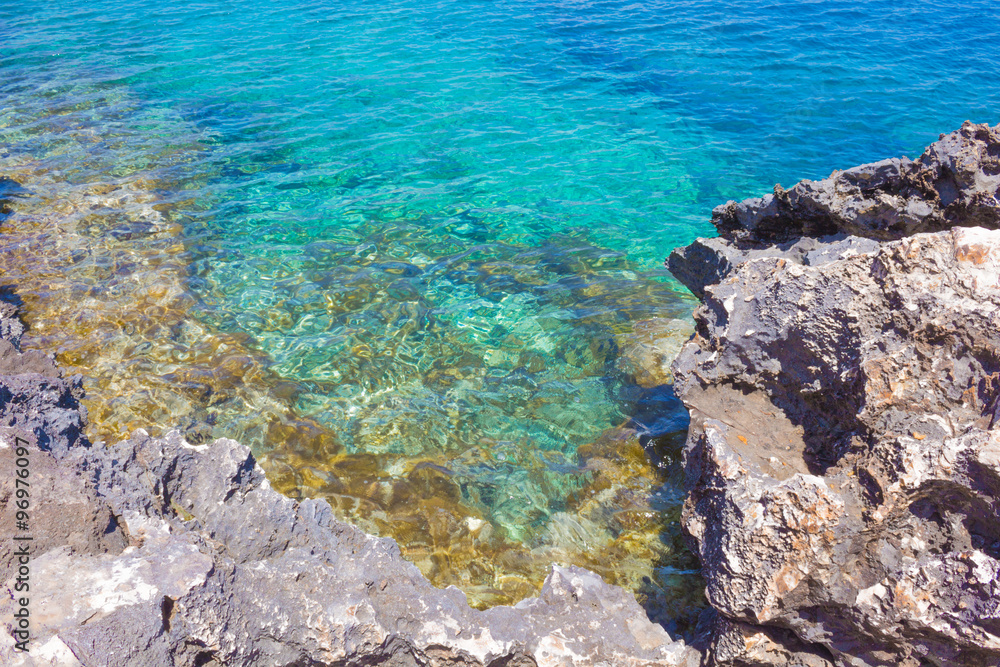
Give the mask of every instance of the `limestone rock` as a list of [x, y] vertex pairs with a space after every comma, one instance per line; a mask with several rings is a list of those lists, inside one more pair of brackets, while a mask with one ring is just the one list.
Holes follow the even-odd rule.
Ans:
[[28, 468], [30, 475], [26, 480], [30, 485], [31, 497], [37, 499], [30, 511], [26, 530], [19, 529], [16, 517], [15, 456], [15, 439], [8, 434], [0, 434], [0, 470], [5, 474], [0, 480], [0, 534], [8, 537], [0, 545], [0, 580], [6, 581], [12, 573], [10, 566], [16, 544], [11, 538], [20, 535], [30, 535], [32, 552], [39, 554], [60, 547], [67, 547], [71, 553], [82, 554], [120, 553], [128, 544], [128, 538], [108, 504], [87, 487], [82, 477], [68, 472], [58, 461], [47, 452], [35, 451], [30, 455]]
[[0, 293], [0, 429], [7, 428], [22, 434], [43, 449], [63, 453], [80, 440], [87, 413], [78, 401], [83, 394], [81, 376], [75, 376], [65, 380], [52, 357], [36, 351], [21, 352], [20, 340], [25, 328], [17, 317], [16, 297]]
[[777, 186], [773, 194], [739, 203], [730, 202], [713, 211], [713, 221], [724, 237], [741, 241], [773, 243], [805, 236], [820, 237], [839, 232], [882, 240], [900, 239], [915, 233], [941, 231], [958, 225], [996, 227], [1000, 222], [996, 197], [1000, 184], [1000, 128], [966, 122], [959, 130], [942, 136], [916, 160], [893, 158], [836, 172], [822, 181], [805, 180], [786, 191]]
[[[966, 122], [959, 130], [943, 136], [917, 159], [894, 158], [835, 172], [828, 178], [818, 181], [803, 180], [788, 191], [776, 185], [773, 194], [737, 203], [731, 201], [714, 209], [712, 221], [721, 234], [719, 239], [702, 239], [671, 254], [667, 264], [674, 275], [700, 298], [706, 285], [719, 283], [737, 264], [762, 255], [779, 255], [797, 263], [816, 264], [816, 254], [806, 260], [810, 247], [824, 244], [828, 236], [841, 241], [853, 237], [878, 241], [897, 240], [916, 233], [946, 230], [956, 226], [999, 227], [1000, 219], [1000, 128]], [[872, 245], [857, 240], [847, 241], [870, 250]]]
[[[693, 416], [684, 458], [688, 493], [683, 522], [701, 559], [709, 599], [720, 618], [710, 655], [716, 664], [1000, 665], [1000, 423], [1000, 181], [1000, 128], [968, 124], [930, 147], [918, 161], [890, 160], [837, 173], [827, 181], [801, 183], [786, 193], [716, 209], [715, 221], [724, 238], [685, 249], [672, 257], [704, 298], [695, 315], [696, 333], [674, 362], [675, 388]], [[690, 263], [700, 256], [708, 268], [699, 273]]]

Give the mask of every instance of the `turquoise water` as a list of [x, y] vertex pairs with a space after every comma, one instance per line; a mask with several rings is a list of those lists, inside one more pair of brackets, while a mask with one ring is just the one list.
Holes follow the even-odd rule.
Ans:
[[[182, 267], [170, 297], [186, 304], [174, 323], [121, 348], [129, 364], [104, 368], [70, 339], [90, 332], [38, 334], [72, 365], [108, 381], [90, 390], [97, 422], [124, 424], [138, 414], [178, 420], [192, 438], [230, 435], [252, 444], [287, 493], [326, 495], [348, 516], [411, 545], [435, 581], [486, 585], [471, 565], [445, 565], [449, 541], [434, 537], [434, 511], [457, 517], [443, 534], [471, 539], [470, 553], [489, 554], [521, 545], [540, 562], [622, 542], [624, 513], [648, 506], [673, 521], [679, 506], [674, 473], [687, 416], [668, 390], [643, 387], [623, 358], [640, 325], [688, 319], [695, 302], [661, 268], [670, 249], [712, 232], [708, 217], [713, 206], [885, 156], [910, 155], [966, 120], [1000, 122], [1000, 10], [995, 2], [748, 2], [735, 7], [719, 2], [259, 2], [102, 2], [0, 3], [0, 170], [84, 188], [108, 181], [147, 193], [139, 202], [74, 205], [72, 236], [90, 259], [53, 267], [99, 307], [108, 264], [94, 248], [146, 257], [129, 265]], [[630, 467], [615, 467], [611, 488], [629, 488], [629, 501], [593, 485], [604, 470], [579, 453], [622, 427], [647, 449], [653, 474], [642, 489], [629, 487]], [[675, 526], [665, 519], [642, 524], [657, 539], [621, 551], [656, 562], [662, 583], [691, 568]], [[232, 357], [247, 386], [259, 382], [260, 392], [222, 387], [212, 354]], [[32, 291], [35, 306], [66, 299], [48, 278]], [[430, 508], [410, 516], [396, 495], [402, 482]], [[129, 388], [148, 373], [163, 373], [174, 387]], [[321, 432], [302, 446], [284, 446], [283, 433]], [[212, 336], [241, 341], [197, 352], [197, 339]], [[26, 281], [24, 263], [5, 267], [7, 278]], [[104, 319], [124, 320], [117, 301]], [[581, 510], [584, 491], [600, 499]], [[507, 590], [494, 572], [490, 589]]]

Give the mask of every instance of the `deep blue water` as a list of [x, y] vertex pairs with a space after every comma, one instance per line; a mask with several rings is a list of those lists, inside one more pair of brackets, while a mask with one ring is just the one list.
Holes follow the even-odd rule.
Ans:
[[[864, 162], [918, 152], [965, 120], [1000, 123], [1000, 6], [995, 2], [869, 2], [469, 1], [297, 2], [64, 1], [29, 3], [0, 0], [0, 172], [30, 173], [68, 184], [141, 183], [155, 194], [156, 231], [178, 241], [190, 322], [161, 335], [167, 348], [195, 332], [241, 336], [270, 375], [271, 403], [332, 433], [338, 456], [374, 456], [385, 486], [433, 464], [460, 489], [460, 504], [507, 542], [526, 545], [541, 560], [621, 536], [621, 525], [606, 519], [632, 502], [609, 497], [585, 511], [569, 499], [592, 479], [577, 452], [625, 423], [647, 440], [684, 433], [686, 415], [668, 391], [639, 389], [621, 358], [639, 322], [687, 320], [695, 302], [661, 268], [670, 249], [713, 231], [708, 221], [713, 206]], [[257, 402], [206, 396], [191, 421], [214, 435], [237, 435], [263, 455], [273, 450]], [[111, 407], [93, 413], [113, 422], [127, 398], [126, 380], [141, 372], [180, 373], [183, 354], [158, 355], [153, 334], [142, 345], [128, 348], [138, 370], [77, 364], [111, 383], [90, 392]], [[322, 461], [282, 452], [298, 486], [330, 496], [360, 494], [335, 487]], [[88, 213], [119, 242], [143, 214], [106, 203]], [[99, 285], [106, 274], [68, 267], [78, 285]], [[374, 526], [407, 540], [395, 513]], [[66, 244], [96, 244], [94, 233]], [[42, 285], [37, 299], [61, 296]], [[365, 522], [364, 507], [343, 512]]]

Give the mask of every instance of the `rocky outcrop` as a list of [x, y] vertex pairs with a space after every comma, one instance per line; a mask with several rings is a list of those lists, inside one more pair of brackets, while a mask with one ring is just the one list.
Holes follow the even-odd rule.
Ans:
[[[697, 665], [699, 654], [649, 621], [631, 594], [582, 569], [553, 567], [540, 596], [512, 606], [473, 611], [458, 588], [436, 589], [402, 556], [393, 540], [376, 538], [334, 519], [326, 500], [292, 501], [273, 490], [248, 449], [229, 439], [193, 446], [175, 432], [158, 439], [139, 431], [129, 440], [110, 447], [92, 447], [83, 439], [78, 379], [64, 379], [49, 357], [19, 350], [20, 326], [14, 305], [0, 302], [0, 524], [6, 536], [0, 554], [6, 594], [0, 602], [0, 616], [8, 623], [18, 605], [9, 535], [32, 536], [30, 568], [31, 652], [17, 652], [11, 634], [0, 632], [0, 663], [7, 665], [163, 666], [370, 665]], [[28, 439], [32, 501], [27, 531], [14, 525], [14, 438]]]
[[1000, 127], [968, 124], [932, 144], [918, 160], [894, 159], [850, 169], [754, 200], [720, 206], [712, 215], [721, 237], [699, 241], [670, 255], [669, 266], [704, 302], [695, 314], [696, 332], [674, 363], [675, 388], [693, 416], [684, 458], [688, 493], [683, 522], [701, 559], [714, 616], [703, 619], [712, 631], [711, 663], [743, 665], [1000, 665], [1000, 194]]
[[[698, 624], [704, 655], [652, 624], [630, 594], [579, 568], [553, 568], [540, 597], [482, 612], [470, 609], [460, 590], [433, 588], [394, 545], [335, 520], [325, 500], [292, 501], [273, 490], [248, 449], [229, 439], [193, 445], [176, 433], [153, 439], [141, 431], [113, 447], [91, 447], [84, 437], [80, 378], [64, 378], [48, 356], [20, 351], [16, 296], [4, 291], [0, 304], [0, 523], [5, 535], [31, 533], [31, 653], [16, 653], [11, 635], [0, 632], [0, 662], [12, 665], [496, 665], [775, 665], [820, 667], [855, 665], [1000, 665], [1000, 155], [1000, 128], [968, 124], [931, 146], [918, 160], [885, 160], [714, 211], [720, 238], [702, 239], [670, 256], [669, 267], [705, 302], [695, 314], [696, 330], [670, 370], [664, 363], [683, 323], [652, 320], [624, 344], [626, 364], [651, 370], [641, 381], [652, 386], [671, 378], [693, 417], [685, 452], [687, 498], [683, 521], [703, 565], [711, 609]], [[28, 530], [15, 515], [14, 438], [30, 440], [32, 503]], [[9, 620], [15, 606], [12, 547], [0, 545], [5, 590], [0, 615]]]
[[914, 234], [943, 231], [958, 226], [1000, 227], [1000, 213], [995, 198], [1000, 185], [998, 129], [966, 122], [961, 129], [941, 137], [916, 160], [894, 158], [833, 173], [829, 178], [818, 181], [803, 180], [787, 191], [776, 185], [773, 194], [740, 202], [730, 202], [713, 210], [712, 221], [719, 231], [721, 238], [701, 239], [686, 247], [675, 250], [666, 263], [674, 275], [700, 298], [706, 285], [717, 284], [737, 266], [752, 258], [780, 254], [797, 263], [814, 264], [836, 253], [872, 250], [876, 242], [901, 239]]

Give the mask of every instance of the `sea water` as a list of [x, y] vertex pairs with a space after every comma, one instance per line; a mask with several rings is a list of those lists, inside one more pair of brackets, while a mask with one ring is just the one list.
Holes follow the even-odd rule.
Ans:
[[25, 346], [53, 350], [68, 371], [86, 373], [91, 440], [110, 443], [141, 427], [153, 432], [179, 427], [192, 442], [232, 436], [251, 446], [276, 487], [294, 497], [323, 497], [347, 520], [398, 540], [404, 552], [438, 585], [457, 584], [480, 606], [516, 601], [535, 592], [552, 562], [581, 564], [633, 590], [656, 619], [689, 619], [701, 604], [696, 562], [685, 548], [678, 522], [681, 500], [680, 454], [688, 417], [670, 390], [669, 358], [689, 334], [695, 301], [662, 267], [669, 250], [711, 232], [712, 207], [863, 162], [918, 152], [965, 120], [1000, 123], [1000, 11], [996, 2], [764, 2], [392, 0], [191, 2], [175, 0], [0, 2], [0, 173], [22, 184], [0, 227], [3, 283], [15, 287], [30, 327]]

